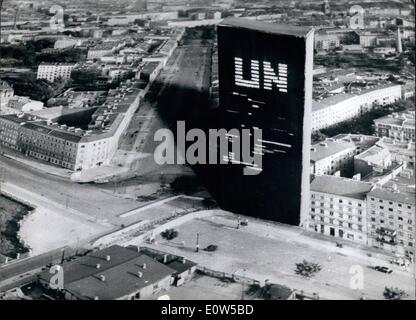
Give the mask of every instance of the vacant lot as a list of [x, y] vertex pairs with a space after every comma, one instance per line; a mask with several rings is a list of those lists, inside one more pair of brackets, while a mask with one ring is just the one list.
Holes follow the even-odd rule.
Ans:
[[18, 253], [24, 253], [28, 252], [28, 248], [25, 247], [23, 243], [22, 244], [18, 238], [18, 233], [20, 228], [19, 221], [23, 219], [24, 216], [30, 212], [32, 208], [17, 202], [7, 197], [0, 195], [0, 255], [4, 255], [10, 257], [14, 257]]

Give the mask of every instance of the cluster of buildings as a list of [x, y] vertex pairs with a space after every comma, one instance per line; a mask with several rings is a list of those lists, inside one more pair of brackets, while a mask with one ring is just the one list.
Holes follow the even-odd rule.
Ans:
[[[126, 43], [124, 40], [100, 42], [88, 51], [88, 59], [95, 60], [84, 63], [43, 63], [38, 66], [37, 78], [52, 81], [70, 78], [73, 70], [87, 70], [92, 67], [103, 76], [105, 82], [120, 79], [117, 89], [88, 91], [72, 88], [57, 96], [48, 100], [46, 110], [42, 102], [33, 101], [25, 97], [12, 97], [13, 89], [3, 81], [0, 94], [8, 100], [7, 105], [2, 106], [0, 120], [0, 144], [28, 156], [74, 171], [80, 171], [99, 167], [109, 163], [117, 150], [120, 137], [125, 131], [134, 113], [139, 107], [141, 101], [180, 41], [184, 33], [184, 28], [167, 32], [163, 37], [157, 36], [142, 40], [135, 46], [130, 47], [135, 52], [120, 52]], [[130, 75], [127, 80], [122, 79], [126, 72]], [[59, 43], [60, 47], [67, 44]]]
[[5, 81], [0, 81], [0, 115], [13, 114], [24, 112], [28, 112], [41, 110], [44, 106], [44, 103], [40, 101], [30, 99], [29, 97], [19, 96], [15, 95], [12, 87]]
[[[415, 204], [415, 141], [412, 137], [400, 135], [392, 138], [383, 130], [378, 137], [352, 134], [342, 134], [328, 139], [313, 146], [311, 150], [311, 173], [313, 177], [310, 188], [311, 196], [310, 211], [304, 225], [306, 229], [339, 239], [344, 239], [377, 248], [383, 249], [393, 254], [410, 259], [414, 261], [416, 217]], [[399, 115], [404, 118], [413, 116], [414, 122], [414, 112]]]
[[416, 129], [415, 122], [415, 112], [407, 112], [405, 113], [394, 113], [390, 115], [374, 120], [376, 134], [380, 137], [387, 137], [400, 142], [407, 142], [411, 141], [415, 142], [415, 133]]
[[[0, 134], [0, 142], [7, 147], [23, 153], [27, 156], [37, 158], [68, 169], [76, 171], [98, 167], [109, 162], [117, 149], [119, 139], [129, 123], [132, 115], [136, 110], [147, 89], [148, 84], [138, 81], [130, 81], [109, 92], [104, 104], [96, 108], [86, 128], [81, 128], [60, 123], [60, 118], [48, 119], [38, 116], [25, 113], [4, 115], [0, 117], [0, 122], [3, 128]], [[78, 111], [84, 113], [84, 107]]]

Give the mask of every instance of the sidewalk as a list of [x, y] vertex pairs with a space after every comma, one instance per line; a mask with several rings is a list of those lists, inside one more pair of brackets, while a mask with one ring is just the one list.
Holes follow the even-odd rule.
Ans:
[[17, 155], [13, 155], [9, 153], [3, 153], [2, 155], [7, 158], [11, 159], [20, 163], [26, 166], [28, 166], [36, 170], [44, 172], [44, 173], [56, 176], [63, 178], [68, 179], [70, 178], [73, 172], [70, 170], [62, 168], [47, 164], [43, 162], [32, 159], [22, 157]]

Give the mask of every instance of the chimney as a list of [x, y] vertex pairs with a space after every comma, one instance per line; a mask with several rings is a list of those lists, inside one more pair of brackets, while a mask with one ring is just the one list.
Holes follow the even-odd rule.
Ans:
[[100, 297], [96, 296], [95, 295], [94, 300], [99, 300], [99, 298]]
[[100, 264], [96, 264], [96, 269], [100, 269], [101, 267], [101, 265]]
[[185, 264], [186, 262], [186, 258], [182, 258], [182, 263]]
[[111, 256], [109, 255], [106, 256], [106, 261], [110, 261], [111, 260]]
[[148, 268], [147, 267], [146, 263], [143, 263], [142, 268], [144, 269]]
[[140, 279], [141, 278], [143, 277], [143, 273], [140, 271], [138, 271], [137, 275]]
[[103, 283], [106, 279], [104, 275], [100, 275], [100, 279]]
[[163, 263], [166, 264], [167, 262], [167, 257], [169, 257], [165, 254], [163, 257]]

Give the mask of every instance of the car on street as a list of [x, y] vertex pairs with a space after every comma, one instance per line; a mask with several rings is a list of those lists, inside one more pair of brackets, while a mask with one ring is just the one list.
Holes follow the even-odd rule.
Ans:
[[383, 266], [375, 266], [374, 269], [380, 272], [381, 272], [389, 274], [393, 272], [393, 270], [387, 267]]

